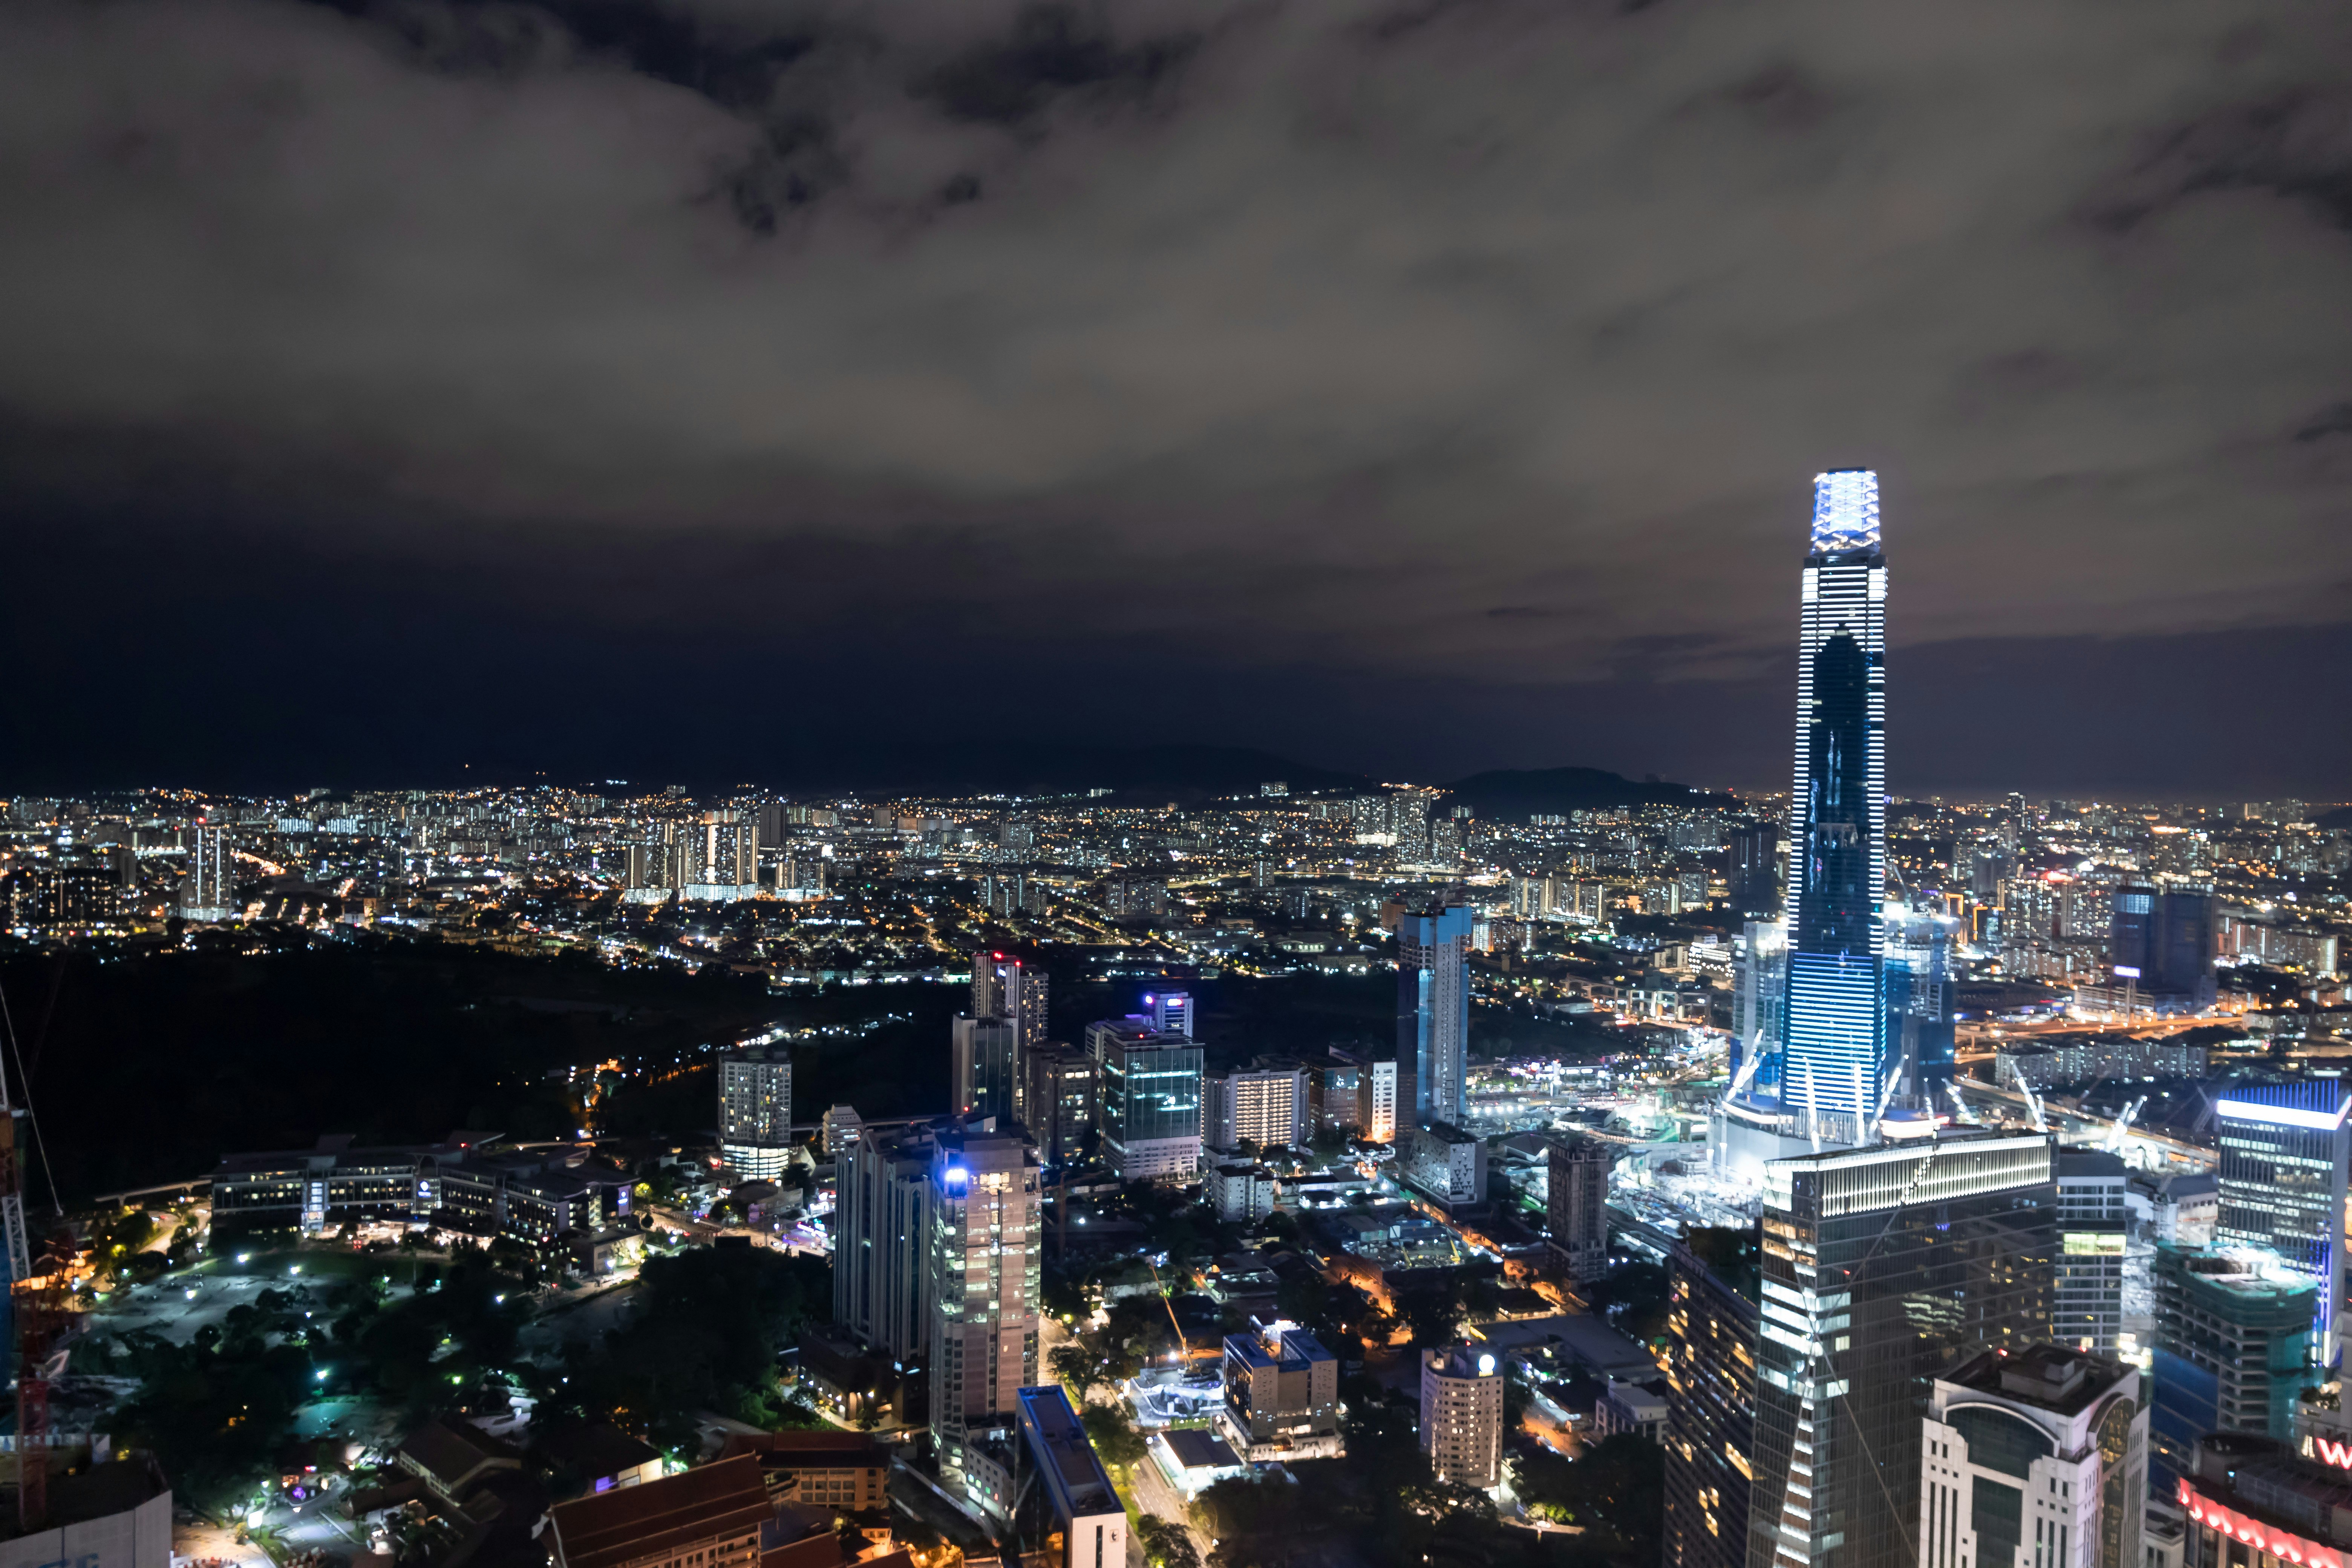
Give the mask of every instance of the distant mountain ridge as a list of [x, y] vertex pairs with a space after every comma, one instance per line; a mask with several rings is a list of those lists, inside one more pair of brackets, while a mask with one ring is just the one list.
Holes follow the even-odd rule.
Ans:
[[[1370, 775], [1317, 766], [1257, 748], [1181, 744], [1140, 747], [1024, 745], [1016, 742], [992, 742], [861, 769], [856, 778], [824, 780], [827, 787], [848, 787], [868, 795], [1069, 795], [1107, 789], [1122, 804], [1190, 804], [1222, 796], [1255, 796], [1263, 784], [1282, 783], [1292, 795], [1375, 792], [1389, 786]], [[1729, 804], [1730, 799], [1666, 780], [1634, 781], [1607, 770], [1569, 766], [1547, 769], [1486, 771], [1435, 786], [1484, 818], [1503, 819], [1649, 805]]]

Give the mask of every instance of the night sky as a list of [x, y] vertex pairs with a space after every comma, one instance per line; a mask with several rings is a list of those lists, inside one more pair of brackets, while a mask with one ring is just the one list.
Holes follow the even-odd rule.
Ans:
[[2037, 0], [1189, 0], [1044, 7], [973, 0], [583, 0], [540, 5], [194, 0], [16, 0], [0, 11], [0, 509], [7, 533], [0, 787], [172, 782], [233, 787], [430, 783], [490, 770], [704, 781], [811, 779], [924, 746], [1075, 742], [1237, 743], [1397, 779], [1573, 763], [1711, 784], [1786, 787], [1800, 563], [1815, 469], [1879, 468], [1891, 572], [1890, 777], [1897, 793], [2021, 789], [2200, 798], [2352, 795], [2352, 14], [2339, 5]]

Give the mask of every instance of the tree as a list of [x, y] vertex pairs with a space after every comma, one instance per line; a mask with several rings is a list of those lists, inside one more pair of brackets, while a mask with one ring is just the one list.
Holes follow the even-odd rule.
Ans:
[[1083, 1410], [1081, 1418], [1097, 1455], [1107, 1464], [1129, 1468], [1143, 1461], [1147, 1454], [1146, 1443], [1122, 1408], [1115, 1405], [1089, 1405]]
[[1084, 1405], [1092, 1387], [1103, 1381], [1101, 1357], [1098, 1352], [1081, 1341], [1057, 1346], [1046, 1358], [1052, 1376], [1073, 1394], [1075, 1403]]
[[1139, 1521], [1138, 1536], [1148, 1562], [1155, 1568], [1200, 1568], [1200, 1559], [1190, 1531], [1181, 1526], [1147, 1514]]

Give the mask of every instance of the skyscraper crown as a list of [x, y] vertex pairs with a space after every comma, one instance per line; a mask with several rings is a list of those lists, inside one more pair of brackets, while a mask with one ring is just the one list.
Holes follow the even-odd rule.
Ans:
[[1826, 471], [1816, 475], [1811, 547], [1813, 553], [1879, 549], [1881, 543], [1877, 477], [1873, 469], [1856, 468]]

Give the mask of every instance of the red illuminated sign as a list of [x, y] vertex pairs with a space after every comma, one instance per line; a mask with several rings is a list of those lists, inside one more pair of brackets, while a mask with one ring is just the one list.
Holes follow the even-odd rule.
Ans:
[[2249, 1544], [2285, 1563], [2305, 1568], [2352, 1568], [2344, 1552], [2277, 1529], [2203, 1496], [2185, 1479], [2179, 1483], [2178, 1500], [2193, 1522]]

